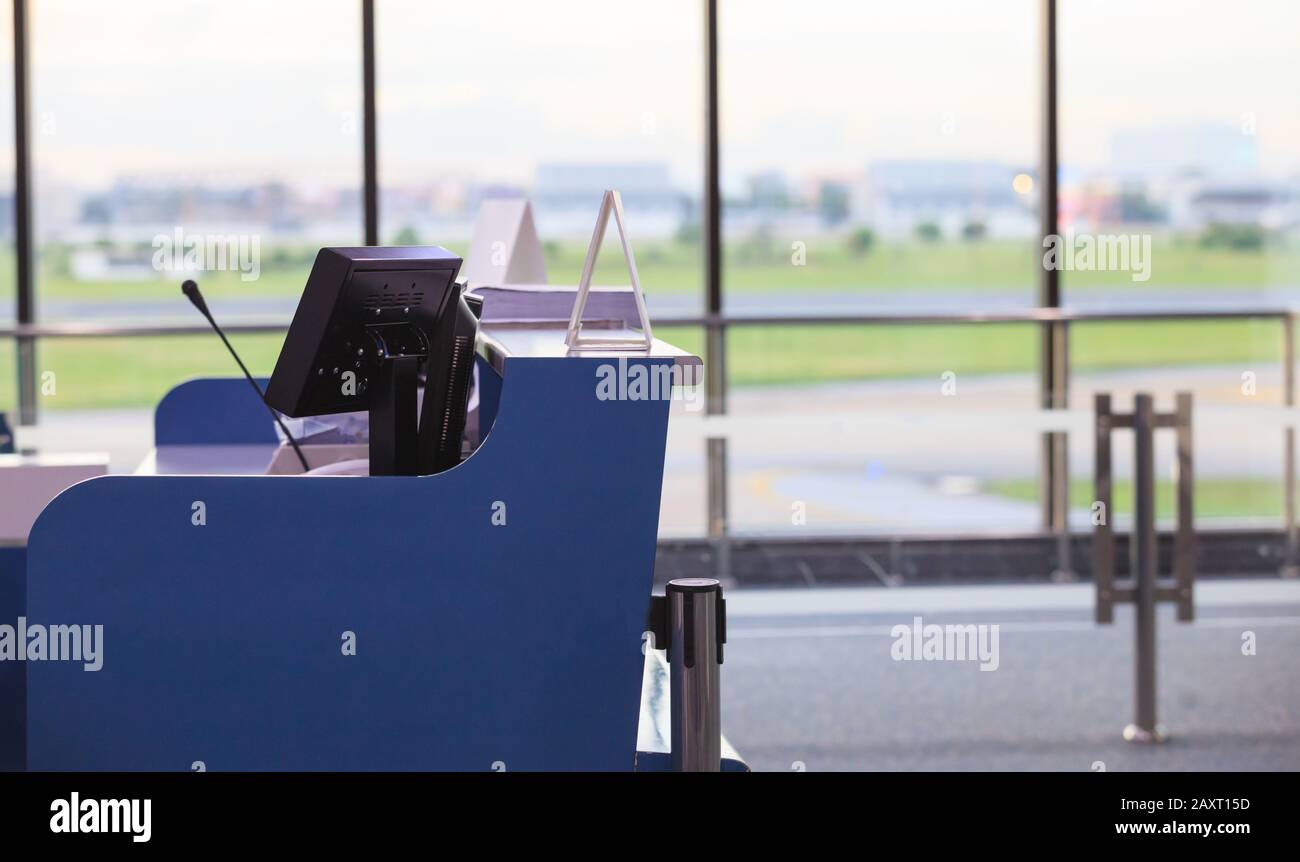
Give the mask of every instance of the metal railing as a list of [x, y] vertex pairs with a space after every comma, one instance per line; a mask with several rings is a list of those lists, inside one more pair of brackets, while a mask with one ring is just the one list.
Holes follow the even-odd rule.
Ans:
[[[1283, 405], [1295, 407], [1295, 334], [1296, 308], [1270, 307], [1072, 309], [1067, 307], [1044, 307], [984, 312], [921, 313], [871, 312], [840, 314], [758, 314], [730, 315], [723, 313], [655, 318], [657, 327], [704, 327], [711, 334], [707, 345], [725, 345], [724, 331], [729, 327], [784, 326], [1028, 324], [1040, 326], [1044, 333], [1056, 332], [1066, 338], [1072, 323], [1267, 320], [1279, 321], [1282, 329], [1282, 355]], [[707, 536], [714, 542], [718, 576], [725, 578], [729, 575], [726, 438], [710, 438], [707, 448]], [[1285, 573], [1295, 576], [1300, 555], [1300, 535], [1296, 521], [1296, 473], [1295, 428], [1289, 425], [1283, 430], [1284, 528], [1286, 539]], [[1061, 443], [1045, 476], [1044, 498], [1068, 502], [1069, 473], [1065, 461], [1065, 433], [1054, 431]], [[1044, 529], [1057, 537], [1062, 559], [1068, 567], [1069, 521], [1063, 513], [1044, 519]], [[707, 358], [710, 369], [726, 368], [725, 358], [716, 364], [711, 355]], [[1068, 365], [1060, 371], [1067, 392], [1071, 370]], [[1051, 405], [1051, 410], [1065, 407], [1063, 398]], [[709, 413], [725, 413], [725, 403]], [[720, 388], [726, 390], [725, 379]]]

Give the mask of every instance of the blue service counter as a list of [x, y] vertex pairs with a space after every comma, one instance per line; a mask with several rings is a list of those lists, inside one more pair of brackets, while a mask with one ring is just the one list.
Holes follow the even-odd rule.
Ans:
[[[662, 710], [642, 694], [664, 686], [662, 662], [641, 652], [653, 573], [669, 403], [667, 399], [601, 400], [595, 383], [608, 354], [565, 354], [560, 330], [485, 332], [479, 365], [481, 446], [457, 468], [429, 477], [318, 477], [221, 474], [253, 472], [279, 444], [265, 408], [243, 379], [193, 380], [171, 391], [156, 410], [154, 470], [179, 462], [192, 465], [187, 475], [114, 475], [79, 483], [58, 496], [35, 522], [27, 548], [0, 548], [0, 621], [24, 615], [31, 625], [102, 626], [97, 671], [78, 661], [0, 662], [0, 768], [40, 770], [617, 770], [666, 768], [666, 738], [653, 728]], [[624, 367], [652, 373], [698, 360], [660, 343], [649, 354], [625, 356]], [[726, 768], [745, 768], [731, 752]]]

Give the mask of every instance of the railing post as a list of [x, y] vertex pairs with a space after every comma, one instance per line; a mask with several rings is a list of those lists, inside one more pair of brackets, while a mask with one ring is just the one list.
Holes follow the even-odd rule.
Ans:
[[[15, 232], [16, 322], [19, 327], [34, 325], [36, 319], [34, 234], [32, 217], [31, 196], [29, 116], [28, 0], [13, 0], [14, 76], [14, 218]], [[36, 338], [20, 335], [16, 340], [17, 388], [17, 423], [29, 427], [38, 423], [37, 387]]]
[[379, 246], [379, 192], [377, 140], [376, 58], [375, 37], [375, 0], [362, 0], [362, 20], [363, 172], [364, 233], [366, 245]]
[[670, 741], [673, 771], [687, 772], [718, 772], [721, 767], [720, 671], [725, 633], [725, 606], [719, 581], [707, 578], [688, 578], [669, 581], [666, 588], [671, 721]]
[[[1056, 0], [1040, 0], [1040, 34], [1041, 144], [1038, 182], [1039, 190], [1039, 238], [1044, 244], [1059, 233], [1058, 206], [1057, 4]], [[1049, 431], [1041, 434], [1040, 491], [1043, 529], [1052, 532], [1062, 544], [1058, 546], [1057, 580], [1071, 578], [1068, 556], [1068, 487], [1067, 436], [1065, 432]], [[1039, 328], [1039, 402], [1042, 409], [1065, 409], [1068, 405], [1068, 344], [1066, 324], [1058, 319], [1042, 322]], [[1040, 265], [1037, 300], [1040, 308], [1059, 309], [1061, 305], [1060, 271], [1042, 261]]]
[[[718, 416], [726, 414], [727, 377], [726, 366], [726, 329], [723, 321], [722, 264], [722, 200], [720, 170], [719, 83], [718, 70], [718, 0], [703, 0], [704, 24], [704, 114], [705, 136], [704, 181], [701, 222], [704, 259], [704, 301], [707, 318], [705, 328], [707, 373], [706, 377], [707, 415]], [[730, 578], [730, 549], [727, 520], [727, 439], [711, 436], [707, 441], [707, 534], [714, 550], [714, 574], [723, 581]]]

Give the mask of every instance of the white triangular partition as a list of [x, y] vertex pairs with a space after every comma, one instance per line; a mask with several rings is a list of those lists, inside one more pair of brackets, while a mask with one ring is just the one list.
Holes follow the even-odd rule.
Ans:
[[498, 286], [516, 284], [547, 284], [543, 251], [535, 225], [530, 203], [523, 198], [487, 199], [480, 206], [476, 219], [469, 250], [463, 262], [461, 272], [471, 286]]
[[[617, 191], [605, 190], [593, 235], [587, 254], [578, 287], [565, 341], [568, 349], [651, 349], [653, 337], [633, 254], [625, 226], [621, 197]], [[611, 211], [614, 216], [631, 282], [631, 287], [640, 323], [641, 335], [636, 337], [585, 336], [581, 334], [582, 318], [590, 291], [594, 269]]]

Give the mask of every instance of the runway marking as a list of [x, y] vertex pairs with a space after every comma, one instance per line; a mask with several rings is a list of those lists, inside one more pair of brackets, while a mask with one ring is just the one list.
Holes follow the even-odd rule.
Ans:
[[[749, 639], [890, 636], [896, 624], [863, 626], [741, 627], [732, 626], [727, 633], [728, 642]], [[1000, 631], [1010, 633], [1083, 632], [1114, 628], [1089, 621], [1021, 621], [998, 623]], [[1300, 616], [1253, 617], [1237, 617], [1211, 618], [1194, 621], [1191, 625], [1203, 628], [1220, 628], [1229, 629], [1245, 627], [1300, 626]]]
[[[799, 471], [775, 469], [761, 469], [747, 479], [746, 483], [750, 496], [761, 502], [774, 506], [789, 513], [791, 504], [800, 499], [783, 493], [778, 493], [773, 486], [775, 481], [783, 476], [802, 475]], [[802, 499], [806, 506], [805, 515], [814, 514], [822, 517], [839, 518], [855, 514], [835, 506], [826, 506], [808, 499]], [[888, 526], [883, 522], [869, 517], [866, 522], [873, 526]], [[737, 474], [743, 474], [742, 470], [738, 469]]]

